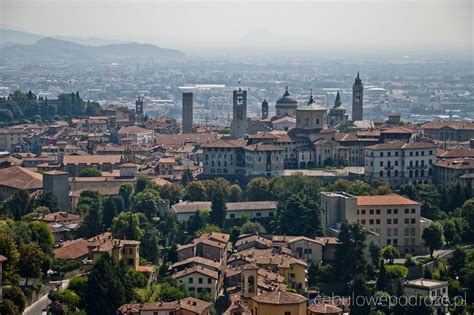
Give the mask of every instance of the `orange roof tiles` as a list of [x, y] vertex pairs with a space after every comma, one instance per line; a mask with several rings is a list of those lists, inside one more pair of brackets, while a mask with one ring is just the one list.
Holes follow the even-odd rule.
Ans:
[[419, 205], [419, 203], [410, 199], [397, 194], [392, 193], [392, 194], [372, 196], [357, 196], [357, 206], [382, 206], [403, 205]]

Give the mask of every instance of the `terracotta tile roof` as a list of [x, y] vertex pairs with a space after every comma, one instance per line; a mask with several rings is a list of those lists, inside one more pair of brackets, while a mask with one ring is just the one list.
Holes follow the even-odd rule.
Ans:
[[343, 310], [335, 306], [328, 304], [313, 304], [308, 307], [308, 311], [311, 312], [318, 314], [342, 314]]
[[138, 126], [130, 126], [126, 127], [122, 127], [118, 132], [118, 134], [124, 135], [129, 134], [133, 134], [144, 133], [153, 132], [153, 130], [146, 129]]
[[447, 127], [454, 129], [460, 129], [473, 130], [474, 128], [474, 123], [465, 121], [443, 121], [435, 120], [422, 125], [421, 128], [424, 129], [438, 129], [442, 128]]
[[53, 250], [54, 258], [61, 260], [74, 260], [83, 257], [87, 256], [88, 252], [88, 248], [89, 242], [82, 238], [64, 242], [60, 247]]
[[284, 148], [271, 144], [260, 143], [256, 143], [251, 145], [245, 146], [245, 150], [252, 151], [284, 151]]
[[171, 266], [172, 269], [179, 268], [186, 265], [201, 265], [209, 267], [213, 269], [219, 270], [221, 268], [221, 264], [212, 260], [205, 258], [197, 256], [194, 256], [175, 263]]
[[299, 304], [306, 303], [306, 299], [304, 296], [297, 294], [284, 291], [278, 291], [274, 292], [270, 292], [255, 296], [252, 299], [259, 303], [268, 304], [288, 305], [289, 304]]
[[408, 143], [401, 141], [391, 141], [389, 142], [383, 143], [370, 146], [366, 147], [366, 149], [379, 150], [386, 150], [407, 149], [436, 149], [436, 145], [431, 143], [423, 142], [408, 142]]
[[78, 221], [82, 220], [82, 216], [78, 214], [76, 214], [69, 212], [60, 211], [58, 212], [51, 213], [45, 214], [41, 214], [36, 217], [35, 216], [35, 220], [38, 220], [46, 222], [67, 222]]
[[410, 199], [397, 194], [391, 193], [392, 194], [373, 196], [357, 196], [357, 206], [381, 206], [402, 205], [419, 205], [419, 203]]
[[474, 158], [474, 149], [469, 149], [457, 148], [459, 149], [446, 150], [448, 151], [444, 150], [438, 156], [442, 158], [462, 158], [467, 157]]
[[70, 155], [66, 155], [63, 160], [63, 164], [65, 165], [70, 164], [76, 164], [74, 165], [83, 164], [89, 165], [94, 164], [119, 164], [121, 161], [123, 157], [122, 155], [91, 155], [86, 157], [82, 156]]
[[252, 236], [245, 238], [237, 240], [236, 244], [235, 242], [235, 247], [237, 247], [237, 248], [243, 245], [245, 245], [249, 243], [257, 243], [269, 247], [272, 245], [272, 241], [268, 239], [261, 237], [257, 235], [252, 235]]
[[474, 169], [474, 158], [462, 158], [458, 159], [452, 159], [440, 160], [436, 163], [436, 167], [446, 168], [453, 169], [463, 169], [467, 170], [470, 169]]
[[42, 189], [43, 186], [42, 175], [24, 168], [15, 165], [11, 167], [0, 169], [0, 185], [20, 190], [35, 190]]
[[179, 304], [180, 308], [188, 311], [193, 312], [199, 315], [205, 313], [205, 311], [209, 309], [211, 305], [211, 303], [198, 299], [192, 297], [188, 297], [179, 301]]
[[395, 127], [385, 128], [380, 131], [381, 134], [388, 134], [386, 133], [395, 134], [393, 133], [400, 134], [411, 134], [414, 132], [410, 129], [405, 127], [397, 126], [393, 126]]
[[186, 143], [191, 143], [202, 144], [213, 141], [214, 141], [222, 136], [214, 132], [210, 134], [206, 133], [198, 134], [200, 133], [194, 133], [192, 134], [155, 134], [155, 138], [158, 144], [177, 148], [182, 146]]
[[201, 146], [204, 148], [238, 148], [246, 146], [246, 141], [242, 139], [232, 140], [234, 139], [219, 139], [214, 141], [206, 143]]
[[218, 272], [210, 268], [202, 266], [192, 266], [192, 267], [184, 269], [180, 271], [173, 273], [172, 276], [173, 278], [178, 279], [183, 277], [194, 273], [198, 273], [217, 280], [218, 278]]

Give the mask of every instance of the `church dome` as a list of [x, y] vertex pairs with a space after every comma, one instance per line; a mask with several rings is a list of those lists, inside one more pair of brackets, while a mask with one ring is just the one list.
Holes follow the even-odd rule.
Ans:
[[314, 102], [310, 104], [305, 106], [298, 107], [298, 110], [312, 110], [316, 111], [320, 110], [323, 111], [327, 111], [327, 108], [326, 108], [321, 105]]
[[287, 86], [284, 95], [275, 103], [278, 105], [297, 105], [297, 101], [292, 97], [291, 98], [289, 91], [288, 93], [288, 88]]

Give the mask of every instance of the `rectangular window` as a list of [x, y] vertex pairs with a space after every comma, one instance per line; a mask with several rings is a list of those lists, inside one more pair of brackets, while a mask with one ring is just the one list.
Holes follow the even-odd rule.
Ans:
[[414, 218], [411, 219], [411, 224], [415, 224], [416, 223], [416, 219]]
[[212, 284], [212, 279], [211, 278], [207, 278], [207, 282], [208, 284]]
[[387, 219], [387, 224], [391, 224], [392, 222], [392, 220], [391, 219]]
[[380, 209], [376, 209], [376, 213], [378, 216], [381, 212]]
[[370, 209], [369, 212], [372, 216], [374, 213], [374, 209]]
[[370, 219], [369, 222], [370, 225], [373, 225], [374, 224], [374, 220], [372, 219]]
[[393, 219], [393, 223], [396, 224], [398, 224], [398, 219]]
[[198, 283], [201, 284], [203, 283], [203, 278], [199, 277], [201, 278], [198, 278]]
[[380, 224], [380, 219], [376, 219], [376, 224]]
[[193, 278], [189, 278], [188, 282], [191, 284], [193, 283]]
[[405, 214], [408, 214], [409, 213], [409, 209], [406, 208], [405, 210]]
[[362, 211], [361, 209], [361, 214], [364, 215], [366, 214], [366, 210], [364, 208]]
[[391, 209], [387, 209], [387, 214], [391, 214], [392, 212], [392, 210]]
[[364, 225], [366, 224], [366, 220], [361, 220], [361, 224]]
[[416, 209], [414, 208], [412, 208], [411, 211], [412, 214], [415, 214], [416, 213]]

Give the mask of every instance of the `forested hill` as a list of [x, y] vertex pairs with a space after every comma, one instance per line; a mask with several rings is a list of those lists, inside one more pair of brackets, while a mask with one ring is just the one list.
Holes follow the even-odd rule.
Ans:
[[44, 123], [51, 121], [61, 119], [77, 118], [89, 116], [100, 115], [102, 110], [99, 104], [95, 102], [84, 101], [80, 96], [78, 92], [69, 94], [63, 94], [59, 95], [57, 100], [51, 100], [40, 98], [31, 92], [25, 93], [20, 91], [16, 91], [5, 98], [0, 98], [0, 125], [33, 122]]

